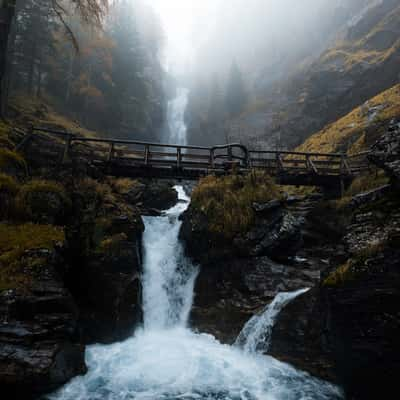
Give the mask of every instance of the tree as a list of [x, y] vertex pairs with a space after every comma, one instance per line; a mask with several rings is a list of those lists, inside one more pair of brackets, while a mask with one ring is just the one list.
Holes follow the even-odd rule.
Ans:
[[237, 116], [243, 109], [247, 101], [247, 97], [244, 83], [243, 79], [242, 74], [236, 62], [233, 62], [230, 71], [230, 75], [229, 75], [226, 93], [226, 105], [228, 112], [231, 117]]
[[[108, 6], [108, 0], [73, 0], [68, 4], [69, 8], [62, 3], [61, 0], [49, 0], [47, 3], [48, 8], [52, 10], [65, 29], [76, 49], [78, 50], [78, 43], [71, 29], [66, 21], [67, 16], [75, 12], [79, 15], [84, 24], [101, 25], [105, 12]], [[4, 117], [4, 88], [5, 84], [4, 80], [7, 62], [7, 49], [10, 31], [14, 19], [16, 3], [16, 0], [0, 0], [0, 88], [0, 116]]]

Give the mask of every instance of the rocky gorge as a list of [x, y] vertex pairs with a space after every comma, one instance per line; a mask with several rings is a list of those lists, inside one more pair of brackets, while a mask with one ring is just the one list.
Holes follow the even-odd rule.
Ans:
[[[264, 309], [278, 293], [312, 288], [287, 305], [279, 314], [272, 330], [268, 354], [323, 379], [343, 385], [349, 399], [376, 399], [382, 386], [393, 388], [399, 361], [397, 335], [399, 328], [399, 243], [400, 219], [397, 170], [400, 126], [395, 122], [372, 148], [369, 156], [371, 163], [384, 170], [391, 179], [383, 185], [340, 200], [327, 200], [322, 193], [288, 194], [264, 174], [245, 177], [233, 175], [225, 179], [209, 177], [193, 188], [192, 203], [181, 217], [180, 237], [187, 254], [199, 267], [190, 322], [194, 329], [211, 334], [224, 343], [233, 343], [247, 320]], [[142, 321], [142, 255], [143, 215], [158, 215], [178, 201], [172, 182], [110, 178], [85, 159], [85, 149], [78, 150], [76, 162], [58, 168], [57, 161], [63, 145], [45, 135], [36, 135], [23, 158], [15, 157], [11, 148], [4, 158], [0, 196], [3, 212], [0, 227], [1, 262], [10, 266], [1, 274], [0, 381], [9, 398], [33, 398], [57, 388], [75, 376], [86, 373], [85, 346], [94, 343], [111, 343], [127, 339]], [[229, 197], [233, 189], [239, 192], [238, 198], [233, 203]], [[12, 244], [12, 239], [18, 243], [18, 252]]]
[[[253, 223], [242, 232], [229, 237], [216, 230], [207, 214], [209, 210], [204, 200], [198, 204], [194, 201], [184, 215], [181, 235], [187, 254], [201, 266], [195, 289], [196, 294], [191, 317], [192, 323], [201, 331], [210, 332], [224, 342], [232, 343], [246, 320], [259, 311], [279, 292], [311, 287], [311, 290], [297, 298], [281, 311], [272, 330], [271, 345], [267, 353], [292, 364], [316, 376], [342, 384], [349, 399], [376, 399], [383, 388], [395, 391], [396, 383], [395, 373], [400, 363], [397, 335], [400, 327], [399, 310], [400, 282], [399, 269], [399, 217], [398, 168], [399, 124], [393, 124], [372, 148], [369, 157], [372, 164], [384, 169], [391, 179], [389, 184], [337, 201], [330, 201], [319, 195], [314, 194], [301, 197], [286, 196], [262, 204], [252, 203]], [[230, 217], [239, 219], [241, 215], [237, 214]]]

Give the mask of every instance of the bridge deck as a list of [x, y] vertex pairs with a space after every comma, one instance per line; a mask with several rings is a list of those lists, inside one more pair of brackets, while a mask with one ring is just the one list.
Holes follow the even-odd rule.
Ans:
[[284, 184], [297, 185], [329, 186], [350, 180], [354, 176], [367, 168], [365, 153], [350, 157], [341, 153], [314, 153], [272, 150], [248, 150], [245, 146], [236, 143], [210, 147], [165, 144], [126, 140], [91, 138], [45, 128], [33, 127], [28, 135], [21, 143], [21, 147], [25, 146], [37, 131], [59, 137], [63, 140], [63, 153], [60, 157], [61, 163], [67, 163], [83, 152], [94, 164], [104, 169], [106, 173], [117, 176], [189, 179], [196, 179], [209, 174], [224, 175], [234, 170], [240, 173], [255, 169], [265, 171]]

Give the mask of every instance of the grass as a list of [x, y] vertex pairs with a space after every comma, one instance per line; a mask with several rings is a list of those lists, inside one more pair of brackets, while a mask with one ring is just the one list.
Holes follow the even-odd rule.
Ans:
[[349, 187], [344, 194], [342, 198], [336, 201], [336, 207], [339, 209], [346, 207], [351, 201], [353, 197], [359, 194], [368, 192], [378, 188], [385, 185], [389, 183], [390, 179], [385, 175], [384, 171], [378, 170], [375, 174], [375, 172], [362, 175], [355, 178]]
[[[45, 215], [53, 213], [58, 213], [70, 205], [70, 201], [63, 186], [58, 182], [38, 179], [34, 179], [23, 185], [22, 185], [16, 198], [16, 211], [19, 217], [25, 219], [35, 219], [35, 215]], [[54, 198], [56, 199], [56, 203], [54, 202]]]
[[49, 225], [39, 225], [30, 223], [19, 225], [0, 223], [0, 291], [11, 289], [17, 289], [24, 290], [28, 288], [30, 283], [29, 272], [35, 272], [35, 268], [43, 264], [43, 260], [39, 258], [33, 258], [25, 257], [26, 250], [41, 249], [53, 249], [55, 242], [64, 242], [64, 232], [62, 228]]
[[350, 259], [344, 264], [328, 275], [328, 276], [323, 282], [323, 287], [335, 287], [342, 286], [360, 277], [363, 273], [368, 271], [368, 267], [366, 264], [367, 260], [372, 258], [383, 252], [386, 244], [384, 240], [383, 242], [369, 244], [369, 246], [361, 250]]
[[27, 165], [23, 156], [15, 151], [5, 148], [0, 148], [0, 171], [6, 172], [11, 171], [23, 171], [25, 175], [27, 171]]
[[[302, 152], [346, 152], [353, 154], [367, 149], [386, 128], [388, 124], [393, 118], [400, 117], [400, 84], [398, 84], [376, 96], [363, 105], [357, 108], [339, 120], [327, 126], [307, 139], [303, 144], [299, 146], [296, 150]], [[379, 107], [373, 119], [366, 111], [375, 107]]]
[[209, 176], [201, 180], [193, 192], [192, 197], [192, 206], [206, 215], [209, 225], [210, 231], [216, 233], [221, 234], [226, 238], [233, 238], [236, 234], [244, 232], [254, 223], [255, 215], [252, 206], [254, 202], [264, 202], [281, 197], [281, 193], [271, 178], [267, 175], [263, 173], [252, 174], [244, 176], [232, 175], [221, 177]]
[[0, 193], [6, 193], [12, 195], [16, 195], [19, 189], [19, 184], [14, 178], [14, 177], [8, 175], [0, 172]]
[[18, 116], [16, 121], [21, 123], [25, 126], [32, 124], [38, 126], [49, 126], [56, 129], [76, 133], [86, 137], [98, 137], [99, 135], [95, 132], [84, 128], [77, 122], [57, 112], [50, 104], [54, 104], [51, 99], [40, 99], [30, 96], [25, 93], [18, 93], [10, 99], [10, 107], [17, 111], [23, 121], [18, 121]]

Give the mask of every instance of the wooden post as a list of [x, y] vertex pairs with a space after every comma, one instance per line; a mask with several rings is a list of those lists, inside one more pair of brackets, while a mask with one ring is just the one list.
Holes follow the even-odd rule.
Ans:
[[210, 149], [210, 164], [212, 169], [214, 169], [214, 149]]
[[149, 156], [150, 151], [149, 149], [149, 145], [146, 145], [145, 148], [145, 165], [148, 166]]
[[281, 155], [278, 151], [276, 154], [276, 155], [277, 172], [279, 172], [283, 171], [283, 164], [282, 160]]
[[107, 161], [109, 163], [112, 161], [114, 153], [114, 143], [112, 143], [111, 142], [109, 151]]
[[179, 147], [177, 147], [177, 168], [179, 169], [181, 166], [181, 148]]
[[232, 161], [233, 157], [232, 156], [232, 147], [230, 146], [228, 146], [228, 160], [231, 161]]
[[67, 137], [64, 149], [62, 160], [61, 164], [65, 164], [68, 160], [69, 156], [69, 151], [71, 146], [72, 138], [73, 140], [73, 135], [71, 134], [70, 133]]

